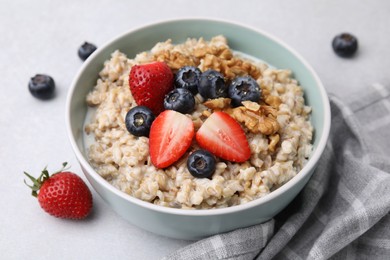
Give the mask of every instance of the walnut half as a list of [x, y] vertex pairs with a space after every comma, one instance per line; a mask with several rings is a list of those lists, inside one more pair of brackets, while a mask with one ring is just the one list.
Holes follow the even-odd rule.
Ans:
[[244, 124], [252, 133], [260, 133], [266, 135], [272, 135], [276, 133], [280, 128], [279, 124], [277, 120], [277, 110], [271, 106], [266, 105], [262, 105], [258, 103], [250, 101], [242, 101], [243, 106], [232, 108], [230, 106], [231, 99], [227, 98], [217, 98], [205, 102], [204, 105], [209, 108], [216, 111], [223, 111], [227, 113], [239, 122]]
[[166, 62], [169, 67], [174, 70], [177, 70], [184, 66], [197, 66], [200, 62], [195, 58], [176, 51], [164, 50], [157, 53], [153, 55], [153, 60], [158, 61]]
[[230, 107], [231, 99], [229, 98], [217, 98], [215, 99], [211, 99], [204, 102], [204, 105], [209, 108], [213, 110], [223, 110], [229, 107]]
[[239, 122], [244, 123], [247, 128], [253, 133], [260, 133], [266, 135], [273, 135], [278, 131], [280, 127], [278, 122], [276, 118], [277, 116], [277, 111], [273, 107], [265, 105], [261, 105], [255, 102], [249, 101], [242, 101], [243, 106], [231, 109], [227, 109], [226, 112], [229, 114]]

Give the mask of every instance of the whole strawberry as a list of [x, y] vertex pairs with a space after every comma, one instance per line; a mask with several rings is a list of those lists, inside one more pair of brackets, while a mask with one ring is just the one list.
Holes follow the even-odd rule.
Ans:
[[173, 74], [171, 70], [166, 63], [162, 62], [147, 63], [149, 64], [136, 65], [131, 68], [129, 76], [129, 84], [132, 95], [139, 106], [145, 106], [152, 110], [152, 111], [156, 116], [165, 109], [163, 104], [165, 95], [173, 89]]
[[92, 195], [88, 187], [82, 179], [77, 175], [71, 172], [65, 171], [67, 163], [63, 163], [63, 168], [50, 176], [48, 171], [45, 168], [37, 179], [25, 172], [24, 173], [33, 183], [32, 187], [25, 182], [32, 190], [32, 195], [38, 198], [40, 206], [49, 214], [59, 218], [76, 219], [83, 219], [89, 214], [92, 208]]

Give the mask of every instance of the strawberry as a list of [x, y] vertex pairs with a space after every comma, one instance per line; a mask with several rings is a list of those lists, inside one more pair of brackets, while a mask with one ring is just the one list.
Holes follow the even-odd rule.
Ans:
[[190, 146], [194, 135], [194, 126], [192, 120], [183, 114], [172, 110], [164, 110], [153, 122], [150, 130], [149, 141], [149, 150], [152, 163], [158, 168], [166, 168], [181, 158]]
[[218, 111], [209, 116], [196, 133], [196, 140], [201, 147], [206, 150], [223, 159], [234, 162], [243, 162], [249, 159], [251, 155], [250, 148], [244, 132], [239, 123], [225, 112]]
[[50, 176], [48, 171], [45, 168], [37, 179], [25, 172], [24, 173], [33, 183], [32, 187], [25, 182], [32, 190], [32, 195], [38, 198], [39, 203], [43, 210], [55, 217], [71, 219], [83, 219], [90, 213], [92, 206], [92, 195], [88, 187], [82, 179], [77, 175], [71, 172], [67, 172], [65, 168], [68, 163], [64, 163], [62, 169]]
[[160, 112], [164, 110], [163, 102], [165, 96], [169, 91], [173, 89], [173, 74], [171, 70], [166, 63], [162, 62], [154, 62], [149, 64], [137, 65], [133, 66], [130, 71], [129, 78], [129, 83], [130, 89], [135, 100], [138, 105], [148, 107], [157, 116]]

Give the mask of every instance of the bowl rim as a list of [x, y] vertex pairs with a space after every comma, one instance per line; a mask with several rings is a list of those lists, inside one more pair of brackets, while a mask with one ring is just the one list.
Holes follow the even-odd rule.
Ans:
[[[152, 211], [174, 215], [197, 216], [205, 216], [229, 214], [247, 210], [268, 202], [276, 198], [294, 186], [309, 174], [311, 169], [315, 168], [326, 146], [330, 130], [331, 118], [329, 99], [325, 89], [319, 77], [312, 67], [298, 52], [278, 38], [262, 30], [239, 22], [221, 19], [207, 18], [177, 18], [151, 22], [134, 28], [122, 33], [108, 41], [95, 51], [84, 63], [78, 71], [70, 86], [66, 100], [66, 127], [68, 136], [73, 150], [82, 168], [99, 184], [112, 193], [129, 202]], [[184, 21], [222, 23], [227, 25], [236, 26], [251, 30], [275, 42], [284, 48], [296, 57], [307, 69], [313, 77], [319, 89], [321, 98], [324, 105], [324, 113], [323, 132], [318, 143], [317, 147], [313, 152], [310, 159], [297, 175], [280, 187], [265, 196], [246, 203], [224, 208], [195, 210], [171, 208], [153, 204], [134, 197], [121, 191], [113, 186], [97, 173], [82, 154], [78, 147], [71, 128], [71, 99], [75, 90], [76, 83], [78, 82], [85, 69], [91, 62], [95, 56], [102, 52], [113, 43], [135, 32], [164, 24], [183, 22]]]

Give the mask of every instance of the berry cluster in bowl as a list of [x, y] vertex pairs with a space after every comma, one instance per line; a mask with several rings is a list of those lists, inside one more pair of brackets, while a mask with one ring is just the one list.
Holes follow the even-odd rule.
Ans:
[[[133, 135], [149, 137], [149, 147], [152, 164], [159, 168], [167, 168], [181, 158], [191, 145], [195, 134], [194, 125], [190, 118], [182, 115], [189, 114], [195, 111], [196, 103], [204, 103], [200, 100], [213, 100], [227, 98], [226, 101], [231, 103], [233, 107], [243, 106], [242, 101], [260, 102], [261, 89], [255, 80], [250, 76], [237, 77], [232, 80], [229, 85], [225, 82], [224, 76], [216, 70], [209, 69], [202, 73], [196, 66], [185, 66], [179, 69], [174, 75], [166, 63], [162, 62], [154, 62], [146, 64], [132, 66], [129, 77], [129, 84], [132, 95], [138, 105], [130, 109], [126, 115], [125, 122], [127, 130]], [[195, 140], [203, 148], [190, 154], [187, 163], [187, 169], [196, 178], [210, 178], [215, 171], [215, 156], [233, 162], [244, 162], [250, 158], [250, 149], [244, 131], [238, 123], [224, 112], [213, 112], [197, 131]], [[195, 101], [195, 97], [199, 92], [198, 102]], [[158, 115], [157, 120], [154, 115]]]
[[180, 44], [174, 44], [170, 41], [159, 43], [150, 51], [141, 53], [131, 60], [119, 51], [113, 53], [111, 59], [106, 62], [94, 89], [87, 97], [87, 102], [90, 107], [85, 124], [86, 142], [90, 162], [99, 174], [120, 190], [140, 199], [163, 206], [187, 209], [201, 209], [225, 207], [242, 204], [268, 194], [285, 183], [298, 173], [310, 156], [313, 129], [310, 123], [310, 107], [306, 106], [302, 89], [292, 77], [289, 70], [273, 68], [259, 60], [249, 58], [230, 49], [224, 36], [217, 36], [208, 41], [201, 39], [190, 39]]

